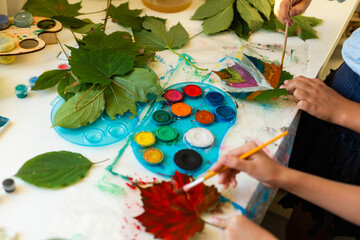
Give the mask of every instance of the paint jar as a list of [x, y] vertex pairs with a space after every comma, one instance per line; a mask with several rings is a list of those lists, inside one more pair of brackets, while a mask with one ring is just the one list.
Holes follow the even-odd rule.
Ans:
[[184, 10], [190, 6], [191, 2], [191, 0], [142, 0], [145, 6], [153, 10], [160, 12], [170, 13], [179, 12]]
[[2, 30], [8, 28], [10, 25], [9, 19], [6, 15], [0, 14], [0, 30]]
[[154, 134], [148, 131], [144, 131], [137, 133], [134, 138], [135, 142], [140, 146], [145, 148], [148, 147], [152, 146], [155, 142], [156, 140]]
[[14, 39], [9, 36], [0, 36], [0, 52], [3, 53], [11, 51], [14, 49], [15, 49], [16, 45]]
[[202, 157], [197, 151], [190, 149], [183, 149], [175, 153], [174, 157], [174, 161], [177, 167], [183, 170], [189, 171], [193, 171], [197, 169], [201, 166], [203, 161]]
[[15, 86], [15, 92], [17, 97], [19, 98], [23, 98], [27, 97], [27, 86], [23, 84], [19, 84]]
[[30, 89], [34, 86], [36, 81], [37, 81], [38, 77], [36, 76], [34, 76], [29, 79], [29, 83]]
[[204, 110], [200, 110], [202, 111], [198, 111], [195, 115], [195, 120], [202, 125], [207, 125], [205, 126], [212, 124], [214, 122], [215, 118], [214, 114], [211, 113], [211, 112]]
[[224, 97], [221, 93], [213, 91], [209, 92], [205, 95], [205, 98], [208, 104], [212, 106], [216, 106], [221, 105], [224, 101]]
[[182, 92], [176, 89], [168, 89], [168, 91], [167, 89], [163, 95], [166, 100], [171, 103], [174, 103], [182, 101], [184, 96]]
[[15, 26], [22, 28], [25, 28], [33, 24], [33, 18], [31, 13], [25, 11], [21, 11], [23, 12], [16, 13], [13, 18]]
[[171, 123], [172, 121], [171, 115], [166, 111], [162, 110], [157, 110], [159, 111], [155, 111], [152, 116], [153, 122], [157, 125], [167, 125]]
[[162, 162], [164, 157], [164, 155], [162, 151], [156, 148], [151, 148], [147, 150], [146, 150], [143, 155], [144, 160], [148, 163], [153, 165], [154, 164], [158, 164]]
[[9, 178], [4, 180], [3, 180], [2, 184], [5, 191], [5, 192], [10, 193], [14, 191], [15, 191], [15, 181], [13, 179]]
[[[0, 36], [0, 52], [4, 53], [7, 52], [12, 51], [16, 46], [15, 41], [9, 36]], [[0, 63], [4, 64], [8, 64], [12, 63], [15, 59], [16, 57], [12, 55], [8, 55], [10, 56], [0, 56]]]
[[182, 102], [178, 103], [176, 103], [172, 105], [171, 110], [172, 113], [176, 116], [180, 118], [183, 118], [188, 116], [191, 115], [192, 111], [191, 107], [187, 104]]
[[188, 97], [195, 98], [201, 97], [202, 93], [202, 89], [198, 86], [196, 85], [190, 84], [186, 86], [183, 89], [184, 94], [188, 96]]
[[195, 128], [193, 128], [189, 130], [184, 134], [184, 141], [192, 147], [199, 148], [208, 148], [212, 146], [215, 140], [215, 138], [211, 131], [205, 128], [199, 127]]
[[156, 132], [156, 137], [161, 141], [165, 142], [169, 142], [173, 141], [177, 138], [178, 134], [178, 132], [173, 127], [167, 126], [163, 126], [159, 128], [158, 128]]
[[232, 108], [228, 106], [222, 105], [223, 106], [218, 106], [215, 110], [215, 115], [217, 120], [222, 121], [231, 121], [235, 116], [235, 112]]

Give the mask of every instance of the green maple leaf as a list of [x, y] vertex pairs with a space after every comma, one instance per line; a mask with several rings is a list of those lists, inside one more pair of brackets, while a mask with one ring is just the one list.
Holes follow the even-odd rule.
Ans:
[[110, 10], [109, 15], [114, 19], [116, 23], [125, 27], [130, 27], [135, 30], [141, 30], [142, 28], [142, 24], [144, 20], [144, 18], [139, 16], [142, 12], [142, 10], [140, 9], [129, 10], [129, 3], [127, 2], [116, 7], [112, 5], [110, 6]]
[[132, 70], [134, 63], [132, 57], [127, 54], [113, 51], [109, 48], [105, 47], [100, 49], [93, 49], [87, 50], [81, 49], [77, 49], [69, 47], [71, 50], [71, 58], [69, 59], [69, 63], [71, 67], [73, 72], [79, 79], [81, 83], [89, 83], [100, 84], [103, 86], [110, 84], [113, 76], [119, 75], [123, 75]]
[[107, 88], [105, 94], [105, 100], [106, 102], [105, 109], [108, 115], [114, 120], [116, 114], [122, 115], [129, 110], [133, 115], [137, 114], [136, 106], [136, 102], [146, 102], [148, 99], [148, 94], [154, 94], [158, 96], [162, 95], [162, 89], [158, 83], [157, 76], [153, 72], [148, 69], [144, 68], [135, 68], [133, 71], [126, 75], [119, 77], [115, 77], [112, 83]]
[[145, 30], [143, 30], [140, 32], [134, 33], [135, 39], [145, 46], [154, 51], [159, 51], [167, 49], [174, 49], [181, 48], [185, 44], [189, 42], [189, 38], [188, 34], [181, 24], [179, 22], [177, 25], [173, 26], [167, 32], [166, 29], [165, 24], [163, 21], [153, 18], [146, 18], [142, 25]]
[[229, 28], [231, 24], [234, 17], [234, 15], [233, 4], [235, 0], [227, 0], [223, 2], [225, 3], [226, 1], [227, 6], [221, 11], [219, 12], [215, 15], [209, 18], [205, 19], [202, 25], [203, 27], [204, 33], [209, 34], [211, 34], [225, 30]]
[[69, 72], [69, 70], [49, 70], [51, 71], [47, 71], [41, 74], [37, 80], [32, 88], [32, 90], [42, 90], [53, 87], [54, 86], [60, 82]]
[[196, 20], [203, 20], [214, 16], [218, 14], [229, 7], [229, 5], [231, 5], [233, 4], [235, 0], [225, 0], [221, 1], [217, 0], [208, 0], [208, 1], [197, 9], [195, 13], [192, 17], [191, 19]]
[[73, 28], [78, 28], [83, 27], [88, 24], [88, 23], [80, 19], [74, 18], [76, 17], [59, 16], [53, 16], [53, 18], [61, 22], [64, 27]]
[[89, 92], [81, 91], [76, 93], [75, 95], [61, 105], [61, 106], [57, 111], [54, 116], [54, 120], [53, 127], [59, 126], [66, 128], [76, 128], [87, 125], [95, 121], [101, 114], [105, 106], [105, 102], [104, 97], [103, 90], [95, 90], [93, 89]]
[[93, 163], [86, 158], [80, 154], [66, 151], [60, 151], [58, 152], [50, 152], [39, 155], [27, 161], [18, 171], [15, 176], [20, 178], [29, 183], [41, 187], [55, 189], [65, 187], [75, 183], [85, 177], [87, 173], [90, 169]]
[[91, 21], [92, 20], [86, 18], [81, 20], [87, 24], [81, 27], [70, 27], [72, 31], [77, 33], [86, 34], [91, 31], [101, 27], [104, 24], [100, 23], [95, 23]]
[[23, 8], [27, 11], [31, 13], [35, 16], [49, 17], [60, 16], [73, 17], [81, 15], [78, 11], [81, 9], [81, 2], [80, 2], [73, 4], [69, 4], [67, 0], [28, 0], [25, 4]]
[[[95, 29], [95, 30], [86, 35], [83, 39], [79, 41], [79, 45], [87, 49], [100, 49], [103, 47], [107, 47], [112, 50], [128, 54], [128, 55], [132, 56], [136, 63], [141, 66], [145, 64], [154, 54], [154, 52], [150, 51], [141, 47], [138, 43], [133, 41], [131, 35], [127, 32], [122, 32], [118, 31], [111, 34], [107, 35], [99, 29]], [[98, 44], [100, 41], [102, 44]]]
[[248, 25], [251, 31], [256, 31], [260, 29], [263, 25], [264, 21], [256, 8], [252, 7], [246, 0], [237, 0], [236, 5], [237, 5], [237, 9], [240, 15]]

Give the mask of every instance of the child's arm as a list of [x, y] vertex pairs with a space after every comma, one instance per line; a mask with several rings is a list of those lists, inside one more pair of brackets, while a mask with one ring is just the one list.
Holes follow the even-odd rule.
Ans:
[[290, 80], [285, 80], [283, 87], [293, 94], [296, 100], [298, 101], [297, 106], [301, 109], [318, 118], [350, 129], [359, 133], [360, 133], [360, 104], [345, 98], [325, 84], [322, 80], [317, 78], [315, 79], [300, 76]]
[[214, 166], [210, 169], [213, 171], [219, 171], [223, 166], [227, 166], [229, 169], [219, 175], [219, 183], [223, 184], [227, 187], [231, 182], [235, 187], [236, 183], [235, 175], [242, 171], [257, 179], [265, 185], [272, 187], [280, 187], [337, 215], [351, 222], [360, 226], [360, 206], [359, 202], [360, 198], [360, 187], [336, 182], [284, 167], [269, 157], [262, 151], [252, 155], [247, 160], [239, 159], [240, 155], [257, 146], [254, 142], [250, 142], [240, 147], [235, 149], [227, 154], [222, 156]]

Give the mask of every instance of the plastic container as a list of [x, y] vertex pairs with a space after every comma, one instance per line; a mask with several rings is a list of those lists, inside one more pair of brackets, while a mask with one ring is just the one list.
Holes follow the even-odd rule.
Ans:
[[160, 12], [171, 13], [183, 11], [191, 5], [191, 0], [142, 0], [145, 6], [153, 10]]

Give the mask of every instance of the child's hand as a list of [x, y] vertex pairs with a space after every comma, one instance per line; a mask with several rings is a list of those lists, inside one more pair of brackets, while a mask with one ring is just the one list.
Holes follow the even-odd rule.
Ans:
[[284, 25], [285, 25], [288, 21], [291, 27], [293, 24], [293, 20], [291, 20], [291, 16], [292, 17], [299, 15], [305, 11], [309, 5], [311, 1], [312, 0], [292, 0], [292, 5], [290, 10], [290, 0], [275, 0], [274, 11], [274, 13], [278, 20]]
[[341, 125], [342, 121], [342, 114], [346, 109], [349, 104], [349, 100], [345, 98], [338, 93], [334, 90], [327, 86], [321, 79], [315, 78], [308, 78], [303, 76], [299, 76], [294, 78], [293, 80], [286, 80], [281, 88], [286, 88], [289, 92], [293, 94], [295, 98], [298, 102], [297, 105], [299, 109], [303, 110], [316, 117], [325, 121]]
[[243, 215], [235, 215], [227, 219], [223, 219], [215, 217], [212, 219], [212, 223], [224, 229], [224, 238], [222, 239], [229, 240], [267, 240], [275, 240], [276, 238], [271, 234], [267, 231], [256, 224]]
[[226, 189], [230, 184], [235, 187], [237, 183], [236, 180], [236, 175], [241, 171], [245, 172], [251, 176], [257, 179], [265, 185], [271, 187], [276, 186], [276, 181], [278, 176], [280, 176], [280, 172], [284, 167], [279, 164], [267, 155], [262, 150], [252, 155], [246, 159], [240, 159], [239, 156], [249, 151], [257, 146], [254, 142], [249, 142], [242, 146], [231, 151], [224, 155], [215, 163], [211, 169], [213, 171], [219, 171], [223, 166], [227, 166], [229, 168], [223, 172], [219, 174], [219, 183], [224, 185]]

